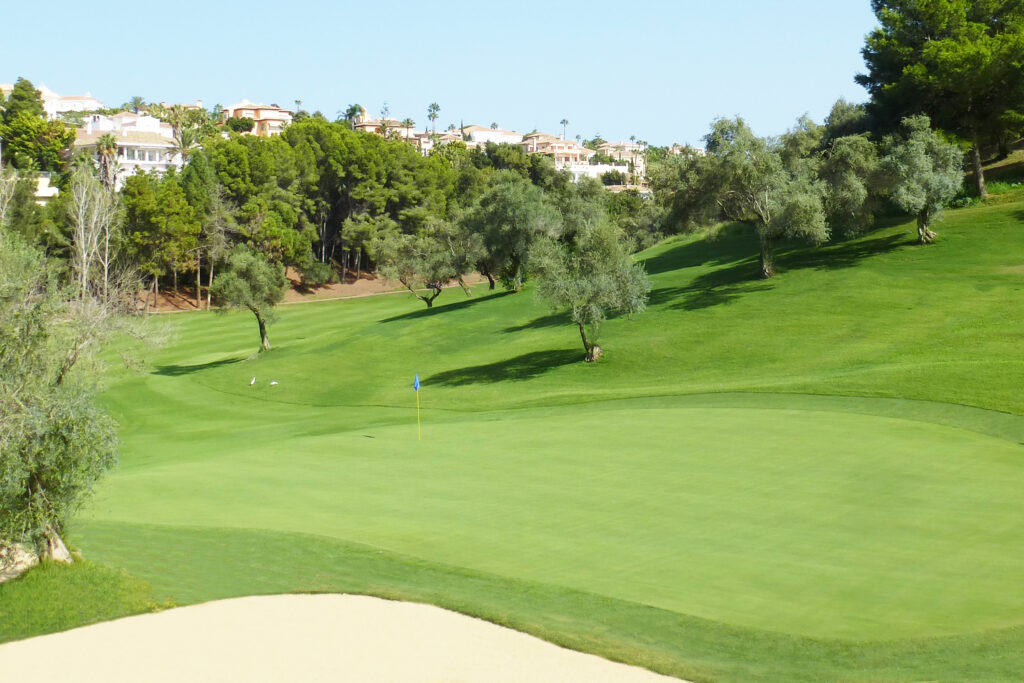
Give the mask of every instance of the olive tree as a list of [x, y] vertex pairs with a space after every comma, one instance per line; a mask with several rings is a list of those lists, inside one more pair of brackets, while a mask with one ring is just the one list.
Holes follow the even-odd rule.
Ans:
[[930, 119], [926, 116], [915, 116], [902, 119], [903, 136], [890, 140], [890, 152], [884, 159], [884, 166], [890, 176], [892, 200], [901, 208], [917, 217], [919, 244], [932, 243], [937, 235], [929, 227], [941, 217], [944, 206], [956, 195], [962, 185], [962, 154], [955, 144], [946, 142], [930, 128]]
[[530, 263], [532, 246], [541, 238], [556, 236], [561, 230], [561, 219], [556, 208], [546, 201], [542, 190], [512, 171], [500, 171], [493, 185], [464, 216], [463, 222], [469, 231], [480, 236], [484, 249], [476, 267], [489, 281], [490, 289], [494, 289], [495, 280], [500, 279], [505, 287], [517, 292], [521, 290], [531, 269]]
[[260, 337], [260, 352], [272, 349], [266, 329], [273, 320], [273, 307], [282, 301], [288, 286], [288, 280], [282, 265], [270, 262], [261, 254], [240, 244], [229, 254], [227, 267], [216, 276], [211, 291], [213, 299], [222, 312], [232, 309], [249, 309], [257, 319]]
[[423, 227], [414, 234], [391, 232], [375, 239], [370, 245], [370, 250], [378, 266], [378, 272], [387, 279], [399, 282], [430, 308], [442, 291], [443, 284], [456, 278], [466, 290], [463, 277], [471, 271], [478, 255], [483, 251], [478, 238], [469, 234], [457, 225], [437, 218], [429, 218]]
[[811, 164], [790, 163], [788, 169], [777, 143], [756, 136], [741, 118], [716, 120], [709, 135], [705, 136], [707, 156], [690, 158], [691, 167], [682, 178], [683, 184], [674, 191], [670, 216], [687, 228], [727, 220], [744, 223], [752, 227], [759, 241], [760, 275], [766, 279], [774, 276], [774, 242], [783, 238], [799, 238], [817, 244], [829, 237], [823, 204], [825, 189]]
[[587, 362], [596, 361], [603, 351], [596, 343], [601, 325], [610, 314], [632, 314], [644, 310], [650, 285], [642, 266], [635, 263], [629, 254], [624, 236], [619, 229], [606, 219], [581, 224], [570, 240], [557, 241], [549, 238], [538, 243], [535, 250], [536, 272], [538, 276], [537, 294], [554, 309], [568, 309], [569, 317], [578, 327]]
[[71, 560], [61, 539], [68, 519], [87, 497], [96, 481], [116, 462], [116, 424], [94, 400], [94, 372], [70, 373], [111, 327], [103, 322], [106, 310], [97, 300], [82, 301], [61, 290], [56, 274], [43, 256], [23, 243], [18, 236], [0, 231], [0, 547], [17, 543], [31, 547], [39, 554], [65, 560]]

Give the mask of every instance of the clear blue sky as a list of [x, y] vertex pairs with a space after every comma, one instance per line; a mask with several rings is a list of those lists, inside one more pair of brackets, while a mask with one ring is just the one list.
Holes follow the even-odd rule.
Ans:
[[623, 140], [633, 134], [654, 144], [699, 143], [713, 118], [740, 114], [762, 135], [781, 134], [804, 112], [820, 122], [838, 97], [863, 102], [867, 94], [851, 80], [863, 67], [859, 49], [875, 22], [868, 0], [575, 1], [502, 3], [456, 0], [447, 2], [286, 0], [279, 2], [220, 0], [120, 3], [81, 3], [58, 0], [49, 3], [5, 2], [0, 43], [0, 83], [23, 76], [63, 94], [93, 93], [111, 107], [138, 95], [154, 101], [230, 104], [244, 98], [293, 108], [296, 98], [310, 111], [319, 109], [331, 119], [350, 103], [360, 103], [376, 116], [385, 100], [395, 118], [411, 117], [423, 129], [429, 102], [441, 104], [439, 127], [461, 122], [558, 133], [561, 118], [569, 119], [568, 135]]

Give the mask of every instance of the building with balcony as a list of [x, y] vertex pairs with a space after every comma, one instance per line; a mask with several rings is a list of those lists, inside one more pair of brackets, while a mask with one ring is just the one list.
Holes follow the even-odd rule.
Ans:
[[630, 170], [627, 174], [631, 176], [634, 184], [643, 183], [646, 176], [646, 144], [634, 142], [607, 142], [598, 146], [597, 150], [600, 154], [628, 165]]
[[230, 118], [248, 118], [254, 120], [254, 126], [250, 134], [262, 137], [268, 137], [281, 134], [284, 128], [292, 122], [292, 112], [276, 105], [257, 104], [246, 100], [242, 101], [222, 109], [221, 116], [222, 122]]
[[531, 154], [540, 154], [551, 156], [554, 160], [556, 169], [561, 170], [567, 166], [587, 163], [597, 152], [584, 147], [576, 142], [544, 133], [535, 133], [524, 137], [520, 143], [526, 153]]
[[140, 172], [151, 172], [162, 174], [171, 168], [180, 170], [183, 165], [182, 157], [177, 151], [170, 125], [146, 114], [136, 114], [129, 112], [121, 112], [113, 116], [91, 115], [87, 119], [84, 127], [76, 130], [75, 151], [85, 151], [96, 157], [98, 140], [106, 134], [113, 135], [117, 142], [117, 165], [116, 188], [120, 188], [125, 178]]

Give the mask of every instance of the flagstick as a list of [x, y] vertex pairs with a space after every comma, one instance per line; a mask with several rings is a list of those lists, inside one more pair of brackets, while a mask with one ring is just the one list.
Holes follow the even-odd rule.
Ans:
[[420, 407], [419, 390], [416, 391], [417, 405], [417, 425], [418, 441], [422, 440], [421, 439], [420, 413]]

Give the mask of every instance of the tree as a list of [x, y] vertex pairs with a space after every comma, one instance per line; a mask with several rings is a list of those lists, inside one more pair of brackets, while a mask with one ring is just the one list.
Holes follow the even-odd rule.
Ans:
[[123, 108], [137, 114], [141, 111], [146, 111], [146, 106], [145, 99], [140, 96], [133, 96], [130, 100], [123, 105]]
[[554, 309], [568, 308], [570, 318], [578, 327], [587, 362], [596, 361], [603, 353], [597, 343], [601, 324], [611, 314], [633, 314], [644, 310], [650, 283], [641, 265], [635, 264], [629, 255], [619, 230], [604, 218], [582, 226], [570, 240], [559, 241], [548, 239], [542, 240], [537, 247], [536, 266], [538, 277], [537, 293]]
[[79, 508], [101, 476], [116, 463], [116, 425], [93, 399], [95, 388], [88, 375], [71, 376], [70, 371], [104, 326], [82, 325], [81, 309], [62, 300], [55, 272], [45, 259], [15, 236], [0, 229], [0, 417], [0, 546], [21, 542], [34, 548], [39, 554], [66, 561], [71, 559], [61, 539], [68, 519]]
[[917, 217], [919, 244], [932, 243], [937, 235], [929, 229], [932, 223], [940, 219], [945, 204], [956, 195], [962, 183], [962, 158], [956, 145], [943, 141], [939, 135], [930, 129], [929, 119], [925, 116], [904, 118], [903, 125], [904, 133], [902, 137], [890, 141], [891, 150], [883, 161], [886, 171], [891, 175], [893, 186], [891, 197], [898, 206]]
[[505, 170], [498, 174], [492, 188], [483, 194], [471, 210], [463, 218], [468, 231], [481, 236], [485, 252], [477, 265], [481, 273], [487, 277], [493, 290], [495, 279], [500, 279], [505, 287], [517, 291], [521, 290], [531, 269], [530, 263], [532, 246], [543, 236], [553, 237], [561, 234], [562, 222], [558, 211], [546, 201], [542, 190], [517, 174]]
[[825, 151], [818, 173], [826, 187], [825, 208], [828, 224], [832, 231], [849, 237], [864, 231], [872, 225], [874, 216], [884, 185], [880, 172], [880, 161], [875, 145], [864, 135], [850, 135], [834, 139]]
[[570, 123], [566, 118], [563, 118], [559, 123], [563, 128], [563, 133], [562, 138], [565, 139], [566, 130], [566, 126]]
[[29, 80], [19, 77], [13, 87], [4, 104], [3, 122], [8, 123], [19, 115], [23, 113], [35, 118], [45, 118], [45, 112], [41, 94]]
[[161, 118], [171, 124], [174, 143], [174, 150], [181, 158], [183, 163], [187, 162], [192, 149], [197, 144], [199, 137], [199, 127], [205, 117], [205, 111], [187, 109], [182, 105], [176, 104], [162, 111]]
[[350, 128], [354, 129], [355, 124], [365, 111], [361, 105], [355, 103], [349, 105], [347, 109], [344, 112], [343, 117], [348, 123]]
[[0, 231], [6, 226], [6, 219], [8, 208], [14, 196], [19, 180], [19, 175], [17, 171], [10, 167], [0, 167]]
[[672, 195], [672, 219], [687, 229], [725, 219], [750, 225], [758, 236], [760, 273], [766, 279], [774, 276], [774, 242], [780, 238], [795, 237], [817, 244], [829, 236], [823, 205], [824, 188], [806, 165], [799, 164], [793, 169], [787, 169], [776, 146], [754, 134], [742, 119], [717, 119], [712, 125], [712, 131], [705, 137], [707, 156], [690, 155], [685, 161], [686, 167], [679, 178], [682, 183]]
[[430, 104], [427, 109], [428, 118], [431, 122], [432, 128], [432, 136], [436, 136], [436, 121], [441, 110], [440, 106], [435, 102]]
[[[452, 279], [460, 278], [472, 269], [472, 262], [463, 254], [453, 251], [451, 238], [458, 229], [437, 218], [431, 218], [425, 226], [415, 234], [393, 232], [374, 240], [370, 248], [380, 273], [387, 279], [398, 281], [429, 308], [443, 290], [443, 285]], [[424, 289], [431, 293], [423, 294]]]
[[244, 133], [252, 131], [255, 124], [253, 119], [245, 117], [231, 117], [226, 120], [224, 125], [230, 130], [237, 133]]
[[231, 309], [249, 309], [257, 319], [261, 341], [260, 352], [270, 350], [271, 346], [267, 333], [267, 327], [273, 320], [273, 307], [282, 301], [288, 286], [288, 282], [283, 266], [271, 263], [256, 251], [240, 245], [231, 252], [226, 269], [217, 275], [212, 288], [213, 300], [225, 311]]
[[0, 124], [0, 136], [3, 146], [2, 156], [5, 162], [21, 170], [53, 171], [58, 172], [63, 171], [62, 153], [72, 145], [76, 134], [61, 121], [48, 121], [26, 111], [20, 111], [12, 116], [5, 117], [5, 121]]
[[872, 6], [881, 25], [868, 36], [862, 51], [869, 73], [857, 75], [857, 81], [871, 92], [873, 113], [891, 128], [905, 117], [926, 113], [937, 127], [955, 134], [970, 145], [976, 188], [979, 196], [987, 195], [981, 157], [981, 144], [1004, 139], [1008, 130], [1019, 130], [1024, 124], [1024, 74], [1020, 68], [1024, 60], [1024, 4], [1004, 0], [872, 0]]
[[108, 191], [113, 192], [116, 186], [118, 166], [117, 158], [118, 150], [118, 142], [116, 136], [111, 133], [107, 133], [97, 138], [96, 147], [100, 179], [103, 185]]
[[415, 125], [415, 121], [408, 117], [402, 120], [400, 125], [406, 130], [406, 136], [408, 137], [412, 129]]
[[[83, 301], [90, 296], [99, 294], [105, 303], [109, 296], [110, 268], [118, 230], [118, 200], [116, 195], [101, 184], [85, 166], [79, 166], [73, 173], [69, 183], [70, 197], [67, 207], [72, 230], [72, 266], [75, 276], [78, 300]], [[102, 275], [94, 272], [98, 265]], [[99, 284], [93, 280], [101, 277]]]

